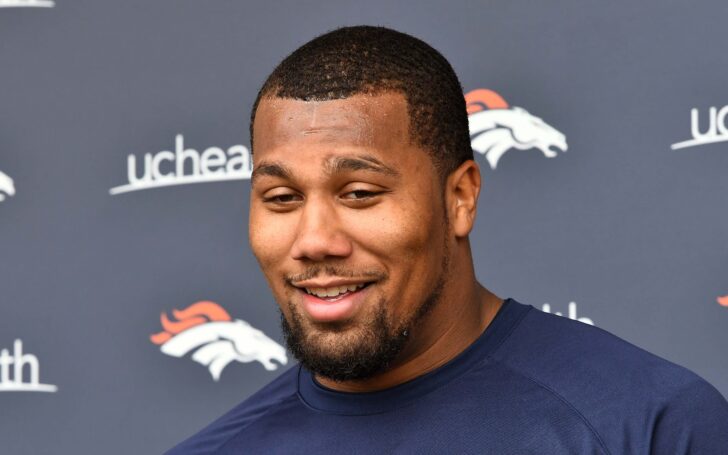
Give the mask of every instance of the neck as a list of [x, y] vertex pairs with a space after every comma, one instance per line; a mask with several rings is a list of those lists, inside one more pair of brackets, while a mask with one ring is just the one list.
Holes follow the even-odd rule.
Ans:
[[343, 392], [368, 392], [386, 389], [414, 379], [443, 365], [468, 348], [483, 332], [494, 318], [504, 301], [477, 283], [471, 265], [469, 272], [465, 270], [459, 275], [455, 269], [452, 276], [460, 278], [450, 282], [437, 305], [423, 321], [417, 325], [417, 333], [413, 333], [408, 345], [391, 368], [376, 376], [362, 380], [339, 382], [317, 375], [316, 380], [326, 387]]

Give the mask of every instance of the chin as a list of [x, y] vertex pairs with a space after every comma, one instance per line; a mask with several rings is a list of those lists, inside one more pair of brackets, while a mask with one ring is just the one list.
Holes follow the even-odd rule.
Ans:
[[293, 305], [289, 304], [289, 318], [281, 314], [281, 326], [288, 349], [297, 360], [307, 369], [315, 374], [337, 381], [365, 379], [385, 371], [403, 349], [407, 340], [407, 330], [392, 330], [388, 322], [385, 309], [381, 305], [368, 323], [352, 325], [350, 321], [346, 326], [325, 324], [312, 325], [305, 320]]

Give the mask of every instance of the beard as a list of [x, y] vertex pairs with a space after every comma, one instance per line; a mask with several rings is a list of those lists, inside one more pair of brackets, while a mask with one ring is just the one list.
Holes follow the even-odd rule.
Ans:
[[448, 268], [448, 255], [446, 249], [440, 274], [430, 293], [404, 321], [397, 322], [386, 311], [389, 306], [384, 298], [378, 301], [374, 313], [363, 325], [349, 327], [327, 324], [323, 330], [318, 330], [305, 324], [303, 317], [292, 302], [288, 302], [290, 321], [281, 310], [281, 326], [287, 348], [303, 367], [315, 374], [338, 382], [367, 379], [387, 371], [406, 346], [408, 340], [417, 324], [429, 314], [439, 301], [445, 284]]

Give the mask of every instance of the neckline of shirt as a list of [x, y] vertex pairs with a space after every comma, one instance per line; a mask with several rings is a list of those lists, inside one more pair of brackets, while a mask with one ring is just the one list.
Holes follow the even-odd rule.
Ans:
[[467, 348], [457, 356], [444, 365], [428, 373], [405, 383], [381, 391], [358, 393], [336, 391], [319, 384], [312, 373], [300, 366], [298, 372], [298, 396], [304, 404], [317, 411], [341, 415], [366, 415], [382, 413], [395, 409], [421, 397], [460, 376], [492, 353], [511, 332], [513, 328], [532, 307], [507, 298], [493, 320], [480, 336]]

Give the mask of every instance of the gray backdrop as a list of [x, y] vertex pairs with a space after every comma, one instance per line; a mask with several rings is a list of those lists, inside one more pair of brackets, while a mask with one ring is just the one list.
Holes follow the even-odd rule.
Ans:
[[[728, 7], [724, 1], [465, 1], [455, 2], [327, 1], [57, 0], [54, 7], [10, 7], [10, 0], [0, 0], [0, 115], [0, 189], [7, 197], [0, 204], [0, 350], [0, 382], [0, 452], [4, 454], [160, 453], [238, 403], [283, 371], [266, 371], [260, 362], [232, 362], [215, 382], [207, 368], [189, 358], [164, 355], [148, 336], [161, 331], [160, 315], [208, 299], [280, 342], [277, 310], [247, 243], [248, 180], [236, 180], [161, 187], [111, 195], [109, 189], [128, 183], [127, 158], [175, 150], [175, 135], [200, 153], [211, 147], [249, 146], [248, 115], [258, 87], [280, 59], [309, 38], [338, 26], [363, 23], [385, 25], [419, 36], [441, 51], [454, 65], [466, 92], [479, 88], [495, 90], [512, 106], [522, 107], [565, 135], [569, 150], [549, 160], [539, 149], [507, 151], [494, 171], [478, 153], [485, 182], [472, 243], [479, 280], [499, 295], [569, 315], [585, 318], [635, 344], [699, 373], [725, 394], [728, 390], [728, 309], [717, 300], [728, 293], [728, 240], [726, 115], [728, 62], [722, 49], [728, 37]], [[13, 391], [16, 339], [22, 342], [25, 383], [32, 382], [33, 355], [39, 367], [39, 382], [58, 388], [53, 392]], [[719, 123], [697, 146], [672, 149], [670, 145], [691, 139], [691, 109], [697, 109], [699, 133], [709, 132], [711, 106]], [[168, 160], [159, 165], [164, 174], [174, 169]]]

